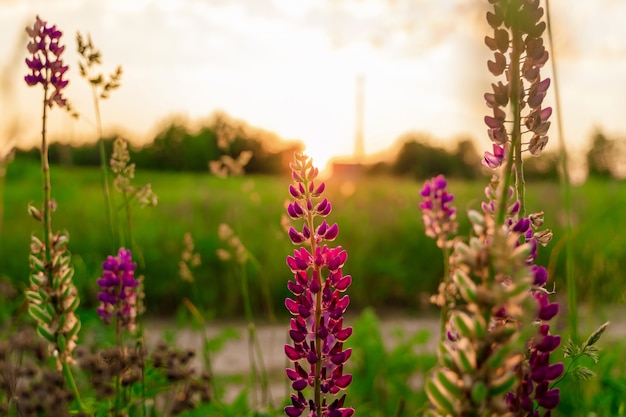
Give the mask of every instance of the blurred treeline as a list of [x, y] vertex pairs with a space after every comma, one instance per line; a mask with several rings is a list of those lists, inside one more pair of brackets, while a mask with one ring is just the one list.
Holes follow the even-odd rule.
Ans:
[[[286, 141], [273, 133], [254, 127], [221, 113], [217, 113], [198, 126], [191, 128], [190, 123], [182, 121], [170, 121], [144, 146], [131, 148], [131, 159], [140, 169], [196, 172], [207, 171], [209, 161], [217, 160], [224, 156], [235, 157], [244, 151], [251, 151], [252, 157], [246, 167], [246, 173], [275, 175], [285, 173], [294, 152], [302, 151], [304, 147], [300, 141]], [[420, 180], [440, 174], [456, 178], [473, 179], [482, 175], [480, 162], [483, 150], [476, 149], [476, 141], [468, 137], [458, 138], [452, 146], [439, 146], [437, 140], [424, 133], [410, 132], [398, 138], [391, 147], [372, 162], [365, 165], [365, 172], [374, 175], [380, 174], [414, 178]], [[600, 130], [596, 130], [591, 136], [586, 156], [588, 176], [605, 178], [625, 176], [622, 161], [626, 161], [626, 140], [619, 138], [610, 138]], [[98, 166], [100, 162], [98, 144], [92, 142], [81, 146], [53, 143], [50, 147], [50, 163], [70, 166]], [[559, 175], [558, 153], [554, 151], [546, 151], [539, 157], [528, 156], [524, 163], [525, 179], [530, 180], [557, 180]], [[35, 148], [20, 153], [28, 157], [39, 160], [39, 150]], [[107, 156], [111, 154], [113, 140], [116, 136], [104, 139]]]

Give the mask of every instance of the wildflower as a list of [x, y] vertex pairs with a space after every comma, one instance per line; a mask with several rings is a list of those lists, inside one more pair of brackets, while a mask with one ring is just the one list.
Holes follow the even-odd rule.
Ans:
[[472, 212], [470, 216], [475, 234], [468, 243], [456, 240], [450, 262], [454, 266], [450, 275], [459, 296], [449, 314], [447, 337], [439, 343], [439, 364], [426, 384], [426, 392], [433, 408], [427, 412], [427, 416], [462, 415], [503, 415], [509, 410], [504, 394], [515, 386], [519, 367], [524, 357], [515, 348], [515, 342], [520, 332], [517, 323], [522, 319], [533, 279], [533, 274], [527, 263], [528, 254], [532, 251], [529, 243], [520, 244], [521, 232], [507, 227], [496, 227], [493, 214]]
[[38, 333], [44, 337], [50, 344], [50, 350], [56, 355], [58, 364], [72, 361], [72, 353], [76, 345], [81, 324], [75, 313], [80, 301], [77, 289], [73, 282], [74, 271], [71, 265], [71, 257], [67, 247], [70, 238], [66, 234], [56, 233], [50, 238], [50, 254], [52, 261], [49, 267], [46, 258], [46, 244], [33, 235], [31, 239], [30, 267], [31, 271], [30, 286], [26, 292], [26, 296], [29, 302], [29, 313], [38, 323]]
[[[68, 81], [63, 78], [69, 67], [63, 63], [61, 56], [65, 48], [60, 44], [60, 40], [62, 33], [55, 25], [49, 26], [46, 21], [42, 21], [38, 15], [32, 28], [28, 27], [26, 30], [30, 39], [27, 47], [32, 56], [30, 59], [26, 57], [26, 63], [31, 73], [25, 76], [25, 81], [29, 86], [42, 85], [46, 95], [46, 105], [52, 108], [54, 104], [62, 108], [66, 106], [67, 102], [63, 95], [63, 89], [68, 85]], [[54, 90], [48, 97], [48, 90], [51, 86]]]
[[201, 257], [200, 253], [195, 252], [195, 246], [191, 232], [185, 232], [183, 239], [184, 246], [179, 263], [179, 275], [183, 281], [194, 282], [194, 278], [192, 270], [200, 266], [201, 264]]
[[113, 183], [116, 189], [123, 194], [129, 199], [135, 198], [141, 207], [152, 206], [156, 206], [158, 202], [158, 196], [152, 191], [151, 184], [147, 184], [140, 188], [136, 187], [130, 183], [134, 179], [135, 173], [135, 164], [130, 162], [130, 154], [128, 150], [128, 144], [126, 140], [118, 137], [113, 144], [113, 152], [110, 161], [110, 166], [115, 176]]
[[426, 235], [437, 240], [437, 246], [443, 248], [450, 245], [449, 236], [453, 235], [457, 232], [458, 224], [456, 221], [456, 208], [449, 205], [455, 197], [446, 191], [447, 182], [442, 174], [436, 177], [426, 181], [420, 193], [424, 200], [420, 205], [423, 214], [422, 218], [425, 226], [425, 231]]
[[494, 169], [498, 167], [503, 163], [505, 156], [506, 145], [504, 146], [500, 146], [496, 144], [493, 144], [493, 154], [489, 152], [485, 152], [484, 157], [481, 163], [485, 166], [489, 168]]
[[[343, 373], [344, 365], [351, 355], [351, 349], [343, 349], [343, 343], [352, 335], [352, 327], [343, 327], [343, 316], [350, 301], [348, 295], [341, 295], [352, 282], [351, 275], [343, 275], [342, 268], [347, 258], [347, 252], [340, 247], [330, 247], [324, 243], [335, 239], [338, 234], [338, 225], [330, 225], [324, 220], [316, 227], [314, 221], [315, 217], [325, 217], [332, 211], [331, 203], [326, 199], [320, 199], [326, 184], [314, 182], [319, 172], [308, 157], [298, 154], [291, 166], [294, 183], [288, 188], [293, 200], [286, 210], [293, 220], [305, 219], [301, 231], [291, 227], [288, 234], [292, 242], [300, 247], [294, 251], [294, 255], [287, 257], [286, 261], [295, 279], [288, 282], [288, 287], [295, 297], [285, 299], [285, 304], [292, 316], [289, 334], [294, 343], [285, 345], [285, 354], [293, 363], [293, 367], [286, 370], [287, 377], [292, 381], [292, 388], [298, 393], [291, 396], [292, 405], [285, 407], [285, 413], [291, 417], [300, 416], [307, 408], [311, 416], [338, 417], [351, 417], [355, 409], [344, 407], [345, 394], [337, 398], [338, 394], [352, 382], [352, 375]], [[313, 398], [306, 399], [304, 392], [308, 386], [313, 388]]]
[[98, 294], [98, 298], [101, 303], [97, 311], [107, 325], [115, 314], [118, 329], [125, 328], [133, 332], [136, 325], [135, 321], [137, 316], [137, 292], [136, 290], [141, 282], [133, 276], [136, 268], [136, 264], [132, 262], [130, 250], [120, 248], [117, 256], [108, 256], [102, 265], [103, 269], [102, 277], [97, 280], [102, 290]]
[[[551, 107], [541, 108], [550, 84], [550, 78], [541, 78], [540, 70], [548, 60], [549, 55], [544, 46], [541, 36], [547, 25], [541, 21], [544, 11], [539, 5], [540, 1], [492, 1], [493, 11], [487, 12], [487, 20], [494, 34], [485, 38], [485, 43], [494, 54], [494, 58], [487, 63], [489, 71], [496, 77], [505, 75], [506, 85], [501, 81], [492, 84], [492, 91], [484, 94], [486, 105], [493, 111], [493, 116], [485, 116], [484, 121], [488, 128], [488, 136], [494, 144], [494, 154], [486, 152], [482, 164], [492, 169], [500, 166], [504, 157], [503, 146], [508, 143], [519, 151], [515, 157], [520, 159], [521, 151], [521, 121], [526, 127], [528, 133], [533, 134], [526, 149], [534, 156], [538, 156], [544, 149], [548, 141], [547, 132], [549, 128], [552, 111]], [[510, 104], [514, 119], [512, 132], [508, 132], [505, 126], [506, 112], [502, 109]], [[527, 108], [527, 113], [521, 113]]]

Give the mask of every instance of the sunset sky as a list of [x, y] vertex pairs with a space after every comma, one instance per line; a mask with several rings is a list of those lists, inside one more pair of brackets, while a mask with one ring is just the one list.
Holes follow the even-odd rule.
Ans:
[[[391, 146], [401, 134], [411, 131], [425, 132], [442, 141], [463, 135], [477, 138], [480, 151], [490, 146], [482, 119], [487, 110], [482, 96], [494, 79], [485, 69], [489, 52], [482, 41], [488, 29], [483, 19], [488, 5], [486, 0], [32, 0], [0, 0], [0, 146], [7, 146], [7, 136], [20, 143], [33, 143], [39, 129], [40, 92], [24, 85], [26, 46], [24, 27], [31, 24], [36, 14], [63, 29], [67, 51], [64, 58], [70, 65], [68, 96], [86, 118], [76, 122], [55, 110], [52, 127], [53, 135], [71, 141], [96, 132], [86, 119], [94, 120], [88, 85], [78, 77], [75, 31], [88, 32], [103, 53], [104, 71], [111, 72], [118, 63], [124, 67], [122, 86], [101, 106], [105, 128], [123, 128], [137, 140], [147, 137], [171, 114], [183, 115], [192, 120], [204, 118], [218, 110], [287, 139], [302, 140], [309, 153], [322, 163], [332, 156], [352, 154], [355, 125], [355, 88], [358, 75], [365, 78], [365, 151], [370, 154]], [[626, 132], [626, 29], [626, 1], [551, 0], [565, 136], [574, 147], [583, 148], [596, 127], [616, 136]], [[557, 132], [553, 127], [549, 147], [557, 147]], [[554, 97], [549, 94], [546, 105], [554, 105]]]

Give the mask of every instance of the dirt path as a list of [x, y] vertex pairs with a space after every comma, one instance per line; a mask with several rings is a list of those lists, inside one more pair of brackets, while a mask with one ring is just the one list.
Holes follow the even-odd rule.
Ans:
[[[288, 395], [284, 370], [288, 364], [284, 352], [284, 346], [287, 342], [288, 321], [284, 324], [276, 325], [261, 324], [255, 327], [266, 370], [270, 377], [271, 397], [275, 405], [279, 405]], [[248, 375], [251, 368], [249, 353], [247, 325], [243, 322], [216, 322], [209, 325], [207, 329], [208, 338], [212, 338], [225, 328], [232, 328], [240, 337], [236, 340], [230, 340], [226, 342], [223, 349], [212, 356], [213, 373], [217, 375]], [[581, 337], [586, 338], [590, 332], [606, 321], [610, 319], [612, 323], [599, 345], [607, 346], [606, 339], [617, 340], [626, 338], [626, 317], [622, 306], [612, 309], [603, 307], [602, 311], [580, 309], [580, 321]], [[381, 319], [381, 330], [385, 341], [392, 347], [395, 338], [391, 336], [394, 329], [400, 328], [408, 335], [427, 328], [431, 334], [430, 341], [422, 348], [431, 352], [435, 351], [439, 333], [439, 317], [413, 317], [398, 315], [392, 315]], [[174, 323], [160, 320], [146, 322], [146, 334], [148, 346], [154, 346], [162, 337], [164, 331], [175, 331], [175, 342], [178, 347], [194, 349], [197, 353], [201, 351], [203, 340], [201, 333], [190, 328], [178, 328]], [[227, 387], [224, 401], [231, 401], [243, 388], [243, 384], [234, 384]], [[354, 323], [357, 317], [347, 318], [347, 323]], [[195, 366], [202, 367], [200, 359], [196, 358]], [[555, 328], [565, 327], [563, 322], [556, 324]], [[566, 313], [562, 312], [561, 321], [566, 320]]]

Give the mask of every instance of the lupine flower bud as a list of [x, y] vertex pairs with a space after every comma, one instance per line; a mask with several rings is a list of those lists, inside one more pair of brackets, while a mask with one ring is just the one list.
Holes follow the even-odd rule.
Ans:
[[[320, 198], [324, 190], [324, 183], [314, 184], [319, 170], [313, 167], [310, 159], [302, 155], [296, 155], [295, 160], [291, 165], [292, 177], [297, 184], [289, 186], [289, 193], [296, 200], [288, 205], [287, 211], [293, 219], [303, 218], [306, 222], [300, 232], [291, 226], [288, 234], [293, 243], [300, 246], [286, 261], [295, 279], [288, 282], [288, 287], [294, 296], [285, 300], [286, 309], [294, 316], [290, 322], [289, 335], [293, 343], [284, 346], [285, 355], [294, 363], [292, 368], [287, 368], [286, 373], [296, 394], [291, 395], [292, 404], [284, 408], [289, 417], [299, 417], [307, 408], [310, 416], [339, 417], [351, 417], [355, 409], [344, 407], [345, 394], [338, 398], [333, 398], [350, 384], [352, 376], [343, 372], [344, 365], [351, 355], [351, 349], [343, 349], [343, 343], [352, 335], [352, 327], [343, 327], [343, 316], [349, 303], [349, 296], [341, 296], [351, 283], [351, 275], [343, 275], [342, 268], [347, 258], [347, 252], [340, 247], [331, 248], [322, 242], [335, 240], [339, 230], [337, 224], [330, 225], [324, 220], [317, 226], [309, 220], [318, 217], [325, 217], [330, 213], [331, 204], [325, 199], [318, 203], [313, 202]], [[312, 398], [307, 400], [304, 393], [308, 386], [313, 388]]]
[[103, 269], [102, 277], [97, 280], [102, 290], [98, 295], [100, 302], [100, 307], [96, 310], [105, 323], [110, 323], [113, 316], [117, 318], [118, 329], [125, 328], [131, 331], [135, 330], [137, 311], [137, 293], [136, 289], [139, 284], [139, 280], [134, 277], [134, 272], [137, 265], [132, 262], [130, 250], [120, 248], [117, 256], [108, 256], [102, 265]]

